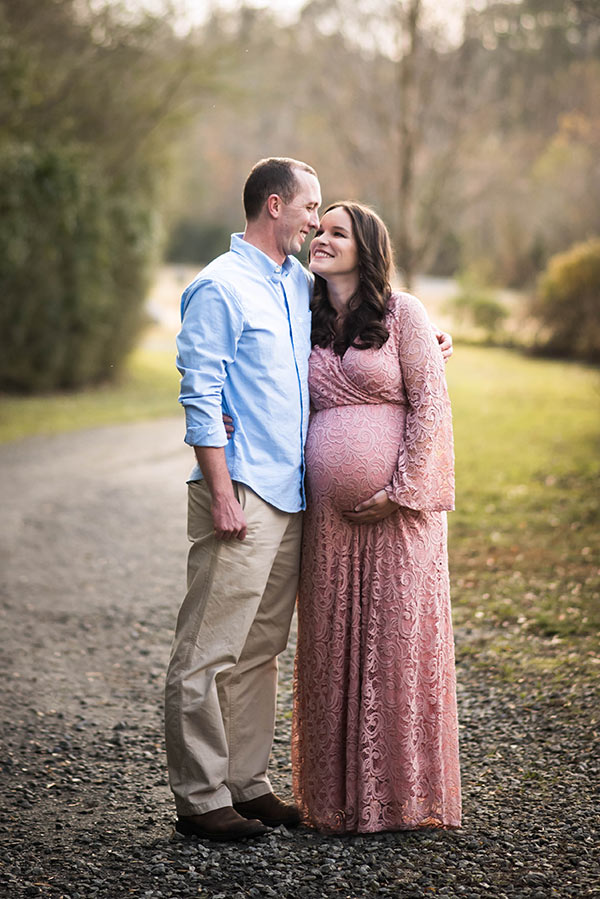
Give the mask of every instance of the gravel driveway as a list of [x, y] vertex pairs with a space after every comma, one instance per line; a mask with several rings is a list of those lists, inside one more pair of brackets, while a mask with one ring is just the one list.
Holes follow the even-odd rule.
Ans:
[[[281, 828], [263, 841], [232, 845], [183, 841], [173, 837], [173, 809], [166, 781], [162, 728], [163, 679], [175, 617], [185, 584], [185, 478], [192, 459], [181, 441], [183, 421], [172, 419], [21, 442], [0, 447], [0, 476], [2, 483], [1, 579], [2, 651], [2, 800], [0, 812], [0, 895], [112, 899], [123, 897], [307, 897], [489, 897], [497, 899], [600, 896], [599, 795], [598, 690], [592, 681], [567, 680], [543, 690], [534, 678], [505, 684], [473, 647], [476, 634], [467, 630], [457, 634], [465, 825], [455, 832], [426, 831], [351, 838], [321, 837], [303, 827], [292, 833]], [[272, 763], [273, 780], [278, 791], [290, 794], [289, 754], [291, 646], [282, 658], [280, 712]]]

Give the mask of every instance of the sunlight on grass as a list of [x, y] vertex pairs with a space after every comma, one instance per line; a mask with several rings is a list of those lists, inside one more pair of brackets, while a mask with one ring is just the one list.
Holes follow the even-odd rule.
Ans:
[[79, 392], [53, 394], [31, 397], [2, 397], [0, 401], [0, 442], [16, 440], [26, 436], [43, 435], [178, 414], [177, 403], [179, 376], [174, 363], [174, 352], [137, 349], [131, 355], [118, 382]]
[[457, 467], [457, 511], [450, 516], [450, 551], [455, 619], [458, 624], [489, 625], [562, 637], [593, 634], [600, 625], [600, 544], [598, 483], [600, 472], [600, 375], [597, 370], [580, 365], [528, 358], [503, 350], [459, 347], [447, 371], [453, 403]]

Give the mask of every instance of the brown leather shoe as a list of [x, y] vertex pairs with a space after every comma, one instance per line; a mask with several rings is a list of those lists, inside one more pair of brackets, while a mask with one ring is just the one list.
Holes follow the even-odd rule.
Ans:
[[297, 826], [300, 822], [301, 818], [298, 808], [293, 804], [285, 803], [273, 793], [267, 793], [248, 801], [234, 803], [233, 809], [245, 818], [257, 818], [265, 825], [272, 827], [283, 825], [289, 828]]
[[178, 833], [185, 836], [193, 836], [214, 841], [229, 841], [262, 836], [270, 832], [270, 828], [266, 826], [257, 819], [249, 819], [237, 813], [232, 807], [228, 806], [211, 811], [201, 815], [185, 816], [179, 816], [175, 826]]

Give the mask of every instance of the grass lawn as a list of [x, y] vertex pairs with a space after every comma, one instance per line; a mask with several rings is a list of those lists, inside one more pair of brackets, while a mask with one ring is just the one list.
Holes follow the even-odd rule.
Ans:
[[476, 634], [490, 648], [490, 632], [494, 634], [492, 650], [504, 675], [516, 676], [522, 664], [519, 649], [529, 643], [528, 666], [548, 676], [561, 676], [573, 669], [600, 672], [597, 636], [600, 625], [600, 371], [575, 364], [526, 358], [505, 350], [459, 346], [447, 372], [453, 404], [457, 479], [457, 511], [450, 515], [450, 557], [455, 623], [469, 627], [474, 639], [465, 646], [458, 645], [458, 653], [481, 653]]
[[[529, 644], [528, 662], [542, 673], [555, 675], [560, 665], [600, 671], [597, 634], [600, 623], [600, 371], [576, 364], [527, 358], [510, 351], [459, 345], [447, 370], [453, 405], [457, 467], [457, 511], [450, 515], [450, 555], [455, 623], [470, 630], [469, 641], [458, 646], [459, 653], [475, 652], [482, 657], [482, 644], [491, 649], [508, 677], [519, 667], [517, 647]], [[178, 377], [172, 351], [141, 349], [132, 354], [118, 384], [74, 394], [55, 394], [43, 397], [2, 398], [0, 405], [0, 441], [15, 440], [21, 437], [177, 414]]]
[[179, 375], [175, 367], [175, 347], [171, 351], [139, 349], [131, 354], [117, 383], [73, 393], [54, 393], [42, 396], [26, 397], [0, 397], [0, 443], [35, 435], [46, 435], [73, 430], [134, 421], [177, 414]]

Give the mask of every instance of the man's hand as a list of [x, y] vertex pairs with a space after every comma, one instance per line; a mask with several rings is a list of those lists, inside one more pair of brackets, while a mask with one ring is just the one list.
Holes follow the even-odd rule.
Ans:
[[401, 507], [390, 499], [384, 489], [381, 489], [368, 499], [360, 503], [351, 511], [343, 511], [342, 514], [347, 520], [357, 524], [364, 523], [371, 523], [385, 519], [398, 510]]
[[233, 419], [227, 414], [223, 413], [222, 417], [226, 433], [227, 438], [229, 441], [232, 437], [235, 430], [233, 423]]
[[228, 541], [235, 538], [243, 542], [247, 534], [247, 527], [243, 510], [232, 492], [231, 495], [221, 495], [213, 496], [211, 507], [215, 539]]
[[243, 541], [247, 534], [247, 526], [244, 513], [235, 495], [234, 488], [227, 466], [223, 447], [213, 447], [195, 446], [194, 450], [204, 478], [208, 486], [211, 497], [211, 514], [213, 522], [214, 535], [217, 540], [227, 540], [236, 539]]
[[451, 335], [436, 328], [435, 331], [435, 335], [441, 349], [444, 361], [447, 362], [453, 354], [453, 347]]

